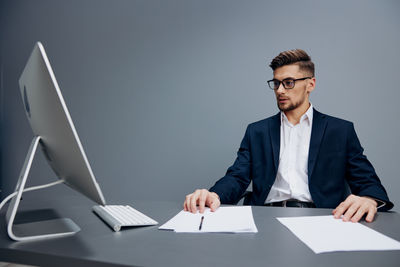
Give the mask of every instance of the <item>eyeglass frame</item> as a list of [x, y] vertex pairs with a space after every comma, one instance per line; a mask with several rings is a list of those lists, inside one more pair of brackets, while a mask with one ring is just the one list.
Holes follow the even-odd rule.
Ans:
[[[294, 88], [296, 84], [296, 81], [306, 80], [307, 79], [311, 79], [315, 77], [313, 76], [309, 76], [311, 77], [305, 77], [297, 79], [290, 78], [286, 78], [281, 81], [276, 79], [274, 79], [267, 81], [267, 83], [270, 89], [275, 90], [273, 91], [278, 90], [281, 84], [283, 85], [284, 89], [289, 89], [289, 90]], [[287, 88], [283, 82], [287, 80], [292, 80], [294, 83], [293, 87]], [[271, 88], [270, 82], [274, 82], [272, 81], [278, 81], [279, 83], [278, 87], [276, 89], [272, 87]]]

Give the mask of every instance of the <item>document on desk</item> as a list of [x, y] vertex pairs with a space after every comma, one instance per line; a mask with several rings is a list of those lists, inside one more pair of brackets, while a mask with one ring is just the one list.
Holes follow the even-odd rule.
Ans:
[[175, 232], [186, 233], [240, 233], [257, 233], [258, 231], [253, 218], [252, 210], [250, 206], [242, 206], [240, 207], [219, 207], [215, 212], [211, 212], [210, 208], [206, 208], [204, 213], [202, 214], [198, 212], [194, 214], [183, 210], [163, 225], [158, 228], [161, 230], [174, 230]]
[[313, 251], [318, 254], [319, 253], [339, 251], [358, 251], [381, 250], [400, 250], [400, 242], [399, 242], [376, 231], [360, 223], [344, 222], [340, 219], [336, 219], [331, 215], [329, 216], [315, 216], [293, 217], [288, 217], [276, 218]]

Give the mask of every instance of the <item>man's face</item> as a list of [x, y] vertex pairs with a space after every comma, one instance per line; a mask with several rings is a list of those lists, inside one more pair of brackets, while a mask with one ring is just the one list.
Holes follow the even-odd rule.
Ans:
[[[277, 105], [280, 110], [285, 112], [294, 110], [300, 107], [308, 107], [308, 97], [310, 92], [314, 89], [315, 85], [315, 77], [310, 79], [302, 80], [295, 81], [295, 86], [291, 89], [284, 89], [282, 82], [278, 89], [274, 90], [277, 100]], [[275, 69], [274, 74], [274, 79], [281, 81], [288, 78], [297, 79], [312, 76], [307, 73], [300, 71], [298, 64], [293, 64], [287, 65]]]

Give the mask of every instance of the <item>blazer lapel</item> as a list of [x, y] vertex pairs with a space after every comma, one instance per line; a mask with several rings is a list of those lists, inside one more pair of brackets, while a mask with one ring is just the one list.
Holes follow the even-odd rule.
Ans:
[[280, 147], [280, 132], [281, 116], [280, 118], [281, 113], [280, 112], [273, 117], [272, 118], [271, 122], [269, 125], [269, 130], [271, 141], [273, 153], [273, 157], [275, 169], [276, 173], [278, 168], [279, 163]]
[[310, 143], [308, 161], [308, 178], [310, 179], [311, 176], [314, 168], [321, 143], [326, 127], [327, 124], [326, 115], [321, 113], [314, 109], [312, 129]]

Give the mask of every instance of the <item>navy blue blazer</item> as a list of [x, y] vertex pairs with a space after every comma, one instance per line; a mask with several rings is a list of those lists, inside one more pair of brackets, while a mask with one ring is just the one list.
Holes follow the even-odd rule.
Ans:
[[[314, 204], [319, 208], [335, 208], [349, 195], [348, 188], [350, 188], [352, 194], [360, 196], [369, 196], [387, 203], [381, 210], [388, 210], [393, 207], [393, 203], [389, 201], [386, 191], [382, 185], [372, 165], [364, 154], [354, 128], [353, 123], [320, 113], [314, 109], [308, 161], [308, 179], [309, 189]], [[225, 176], [216, 182], [210, 191], [218, 194], [222, 204], [233, 204], [238, 202], [252, 180], [252, 193], [249, 205], [263, 205], [275, 180], [278, 168], [280, 151], [280, 112], [274, 116], [248, 125], [245, 135], [241, 143], [235, 162], [227, 171]]]

